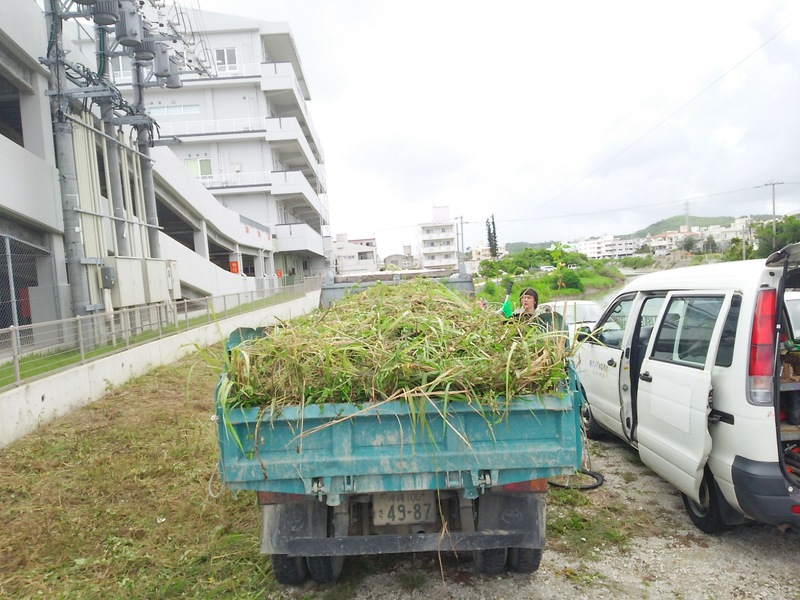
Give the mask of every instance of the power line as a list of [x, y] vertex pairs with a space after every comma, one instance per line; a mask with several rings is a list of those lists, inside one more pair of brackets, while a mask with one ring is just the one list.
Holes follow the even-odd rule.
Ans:
[[774, 34], [758, 47], [751, 52], [713, 81], [707, 86], [683, 104], [658, 123], [637, 138], [631, 143], [579, 180], [566, 188], [555, 196], [547, 200], [536, 206], [536, 208], [541, 208], [546, 205], [553, 202], [584, 182], [624, 154], [681, 111], [717, 84], [723, 79], [771, 42], [781, 34], [788, 28], [795, 23], [792, 21]]

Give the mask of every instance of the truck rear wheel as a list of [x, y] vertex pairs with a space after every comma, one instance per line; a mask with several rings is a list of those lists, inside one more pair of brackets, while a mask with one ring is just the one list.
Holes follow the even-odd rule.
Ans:
[[509, 569], [516, 572], [525, 573], [531, 573], [537, 571], [540, 565], [543, 553], [542, 549], [520, 548], [508, 548], [507, 562]]
[[271, 557], [272, 569], [276, 579], [280, 583], [288, 585], [298, 585], [304, 582], [308, 576], [309, 572], [307, 566], [305, 557], [292, 557], [282, 554], [273, 554]]
[[344, 556], [315, 556], [307, 558], [308, 571], [315, 582], [320, 583], [331, 583], [337, 581], [343, 569]]
[[489, 549], [474, 551], [473, 555], [474, 569], [478, 574], [489, 575], [498, 575], [504, 571], [507, 559], [507, 551], [504, 547], [497, 549]]

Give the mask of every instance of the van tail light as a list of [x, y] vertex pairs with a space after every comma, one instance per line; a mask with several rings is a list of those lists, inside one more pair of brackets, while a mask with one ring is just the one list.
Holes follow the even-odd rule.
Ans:
[[502, 485], [496, 491], [505, 492], [546, 492], [548, 489], [547, 478], [542, 478], [528, 481], [524, 481]]
[[748, 372], [749, 380], [749, 402], [758, 405], [771, 405], [773, 401], [773, 390], [775, 366], [775, 336], [776, 314], [775, 310], [776, 298], [776, 289], [766, 289], [759, 292], [756, 302], [755, 315], [751, 335], [750, 355]]

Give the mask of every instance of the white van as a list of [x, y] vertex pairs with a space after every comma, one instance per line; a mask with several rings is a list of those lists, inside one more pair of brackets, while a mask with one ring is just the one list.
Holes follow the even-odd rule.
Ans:
[[[610, 303], [590, 334], [582, 333], [575, 360], [586, 403], [582, 415], [589, 438], [611, 432], [637, 448], [642, 461], [681, 491], [688, 514], [696, 527], [711, 534], [749, 519], [786, 528], [800, 528], [800, 427], [788, 421], [789, 405], [800, 392], [800, 354], [785, 353], [795, 339], [800, 346], [800, 310], [787, 311], [784, 300], [800, 288], [800, 244], [793, 244], [763, 260], [742, 261], [668, 270], [637, 277]], [[783, 363], [797, 358], [798, 365], [791, 380]]]

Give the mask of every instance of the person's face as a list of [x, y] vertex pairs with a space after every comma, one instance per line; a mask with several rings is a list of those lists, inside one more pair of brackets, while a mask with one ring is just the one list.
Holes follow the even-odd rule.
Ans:
[[521, 298], [521, 303], [523, 311], [527, 313], [531, 313], [535, 311], [536, 307], [536, 302], [535, 298], [531, 295], [523, 295]]

